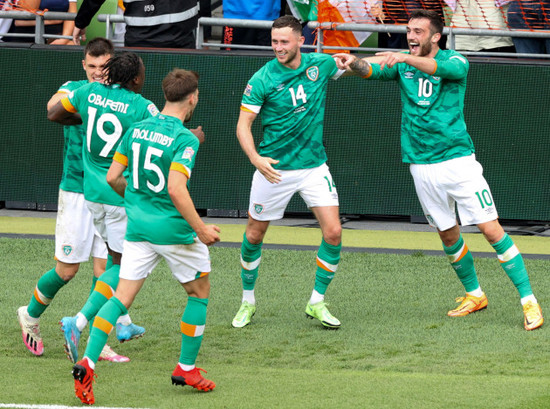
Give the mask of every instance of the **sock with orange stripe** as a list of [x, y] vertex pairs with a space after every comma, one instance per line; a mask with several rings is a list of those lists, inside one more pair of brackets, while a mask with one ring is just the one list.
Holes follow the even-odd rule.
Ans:
[[509, 235], [505, 233], [503, 238], [492, 246], [495, 250], [502, 267], [515, 286], [519, 293], [521, 298], [529, 296], [533, 294], [527, 271], [525, 267], [523, 257]]
[[[108, 255], [106, 264], [105, 271], [109, 270], [113, 265], [113, 260], [111, 255]], [[91, 295], [93, 292], [98, 279], [99, 278], [94, 275], [92, 275], [92, 284], [89, 295]]]
[[99, 277], [93, 292], [88, 299], [80, 312], [85, 316], [89, 322], [98, 312], [107, 300], [111, 298], [118, 285], [119, 279], [120, 265], [114, 265]]
[[206, 321], [208, 298], [204, 298], [188, 297], [188, 302], [183, 314], [180, 325], [182, 335], [181, 352], [179, 362], [184, 365], [194, 365], [201, 345]]
[[256, 281], [258, 276], [259, 265], [261, 260], [261, 251], [263, 243], [256, 244], [252, 244], [247, 240], [245, 232], [241, 247], [241, 275], [243, 290], [254, 290]]
[[444, 251], [448, 257], [450, 263], [464, 287], [467, 293], [471, 293], [480, 288], [474, 264], [474, 259], [463, 239], [462, 235], [460, 235], [458, 240], [453, 246], [448, 247], [443, 244]]
[[[335, 246], [328, 243], [323, 239], [317, 255], [317, 268], [315, 277], [314, 294], [323, 296], [332, 280], [337, 269], [340, 259], [341, 243]], [[313, 305], [315, 300], [311, 299], [310, 301]]]
[[29, 303], [27, 310], [29, 315], [34, 318], [39, 318], [49, 305], [56, 294], [67, 282], [61, 279], [53, 268], [42, 276], [39, 280]]
[[84, 356], [89, 358], [95, 363], [97, 362], [103, 348], [107, 341], [108, 336], [116, 324], [118, 317], [122, 315], [128, 314], [128, 312], [124, 305], [115, 297], [111, 297], [98, 312], [93, 324], [91, 328], [89, 340], [85, 352]]

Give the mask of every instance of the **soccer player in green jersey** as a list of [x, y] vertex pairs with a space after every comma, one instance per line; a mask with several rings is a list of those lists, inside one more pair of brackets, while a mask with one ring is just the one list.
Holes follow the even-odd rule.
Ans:
[[[56, 266], [41, 277], [36, 285], [29, 304], [18, 309], [17, 314], [22, 329], [23, 343], [34, 355], [41, 356], [44, 351], [43, 341], [40, 333], [39, 320], [59, 290], [75, 276], [81, 263], [88, 260], [91, 254], [93, 258], [93, 276], [92, 291], [97, 279], [106, 269], [107, 249], [103, 240], [94, 227], [91, 214], [84, 202], [82, 156], [83, 130], [80, 125], [64, 126], [64, 148], [63, 171], [59, 189], [58, 212], [56, 221], [55, 250]], [[63, 84], [47, 103], [50, 108], [70, 92], [88, 83], [103, 80], [103, 69], [106, 63], [114, 54], [113, 44], [105, 38], [97, 38], [90, 41], [85, 48], [82, 63], [87, 79], [79, 81], [70, 81]], [[114, 362], [128, 362], [129, 358], [116, 354], [107, 344], [100, 356], [100, 360], [108, 360]]]
[[[198, 101], [198, 74], [180, 69], [175, 69], [164, 78], [162, 85], [166, 102], [161, 114], [133, 125], [125, 134], [117, 150], [107, 176], [107, 180], [114, 190], [124, 198], [128, 217], [128, 225], [125, 238], [119, 284], [113, 297], [102, 307], [93, 323], [90, 339], [83, 358], [73, 368], [76, 395], [84, 404], [93, 404], [95, 400], [93, 390], [94, 368], [101, 350], [119, 315], [126, 313], [146, 279], [162, 258], [166, 260], [173, 275], [181, 284], [188, 295], [188, 300], [180, 322], [182, 338], [179, 362], [172, 374], [172, 384], [188, 385], [203, 391], [211, 391], [215, 386], [214, 382], [204, 378], [195, 364], [204, 333], [208, 300], [210, 288], [209, 275], [211, 268], [207, 246], [219, 241], [218, 226], [204, 224], [196, 211], [187, 187], [195, 161], [200, 142], [182, 123], [190, 120]], [[123, 177], [127, 170], [128, 178]]]
[[[123, 199], [106, 183], [106, 176], [115, 151], [125, 130], [138, 121], [158, 114], [157, 106], [137, 93], [141, 91], [145, 78], [145, 68], [140, 58], [134, 53], [127, 52], [109, 59], [105, 67], [105, 83], [94, 82], [78, 88], [48, 110], [48, 119], [65, 124], [82, 122], [86, 133], [83, 151], [84, 175], [84, 195], [86, 203], [92, 214], [95, 226], [105, 241], [114, 264], [99, 278], [93, 291], [81, 311], [74, 317], [64, 317], [61, 322], [65, 340], [65, 350], [70, 360], [74, 362], [78, 361], [78, 346], [81, 332], [102, 306], [113, 294], [119, 279], [120, 261], [127, 220]], [[117, 339], [124, 341], [138, 337], [144, 333], [144, 329], [132, 324], [129, 315], [124, 315], [125, 321], [117, 324]]]
[[401, 91], [402, 107], [401, 143], [403, 162], [409, 163], [417, 194], [425, 215], [431, 226], [436, 228], [443, 243], [443, 248], [465, 289], [466, 296], [457, 298], [458, 307], [448, 312], [451, 317], [464, 316], [487, 307], [488, 301], [479, 284], [472, 256], [462, 237], [457, 223], [455, 208], [457, 208], [462, 225], [476, 225], [495, 250], [500, 264], [519, 292], [524, 314], [524, 328], [531, 331], [543, 325], [542, 310], [533, 293], [522, 256], [513, 241], [500, 225], [492, 194], [484, 177], [482, 166], [476, 160], [472, 141], [466, 129], [463, 111], [469, 61], [454, 50], [439, 50], [438, 43], [444, 25], [436, 12], [416, 9], [411, 15], [407, 28], [408, 52], [378, 52], [379, 63], [369, 63], [368, 59], [359, 59], [353, 55], [337, 54], [339, 66], [365, 78], [398, 81]]
[[[254, 290], [261, 258], [262, 242], [271, 221], [281, 219], [289, 201], [295, 193], [299, 193], [320, 223], [323, 238], [318, 252], [314, 289], [305, 310], [307, 317], [319, 319], [325, 327], [337, 329], [342, 323], [329, 312], [324, 299], [325, 293], [336, 272], [340, 258], [341, 246], [341, 228], [337, 190], [326, 162], [327, 158], [323, 144], [323, 123], [327, 84], [329, 79], [335, 79], [342, 73], [331, 56], [317, 53], [301, 54], [300, 49], [304, 42], [301, 25], [293, 16], [284, 16], [274, 21], [271, 33], [273, 50], [276, 57], [253, 75], [244, 92], [237, 128], [237, 136], [243, 150], [256, 169], [252, 183], [249, 206], [249, 217], [241, 248], [241, 275], [243, 288], [242, 303], [240, 308], [232, 322], [233, 327], [240, 328], [248, 325], [256, 311], [256, 303]], [[264, 138], [256, 151], [251, 128], [253, 123], [260, 113]]]

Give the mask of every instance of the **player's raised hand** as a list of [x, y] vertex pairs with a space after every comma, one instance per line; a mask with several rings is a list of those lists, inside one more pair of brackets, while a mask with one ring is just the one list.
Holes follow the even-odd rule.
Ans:
[[220, 228], [215, 225], [204, 225], [204, 228], [201, 230], [196, 232], [198, 237], [201, 242], [208, 246], [210, 246], [220, 241], [220, 237], [218, 233], [220, 232]]
[[86, 39], [86, 28], [79, 28], [75, 26], [73, 30], [73, 35], [72, 33], [74, 44], [76, 45], [80, 45], [81, 41], [85, 41]]
[[281, 176], [280, 172], [273, 168], [272, 165], [279, 163], [279, 161], [268, 157], [257, 156], [259, 157], [252, 163], [262, 175], [271, 183], [278, 184], [281, 180]]
[[376, 56], [380, 56], [384, 58], [379, 63], [382, 70], [387, 66], [390, 68], [394, 66], [395, 64], [405, 62], [405, 58], [409, 55], [404, 53], [398, 52], [391, 52], [387, 51], [381, 52], [376, 53]]
[[203, 130], [202, 131], [202, 126], [198, 126], [198, 127], [194, 129], [190, 129], [190, 130], [198, 139], [200, 144], [204, 143], [205, 139], [205, 134]]

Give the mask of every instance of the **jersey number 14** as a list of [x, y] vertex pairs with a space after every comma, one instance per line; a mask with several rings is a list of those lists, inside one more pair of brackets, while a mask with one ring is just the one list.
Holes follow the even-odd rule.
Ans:
[[298, 101], [296, 100], [301, 99], [303, 104], [307, 103], [307, 96], [305, 92], [302, 84], [300, 84], [296, 92], [293, 87], [289, 88], [289, 90], [291, 94], [293, 105], [296, 106]]

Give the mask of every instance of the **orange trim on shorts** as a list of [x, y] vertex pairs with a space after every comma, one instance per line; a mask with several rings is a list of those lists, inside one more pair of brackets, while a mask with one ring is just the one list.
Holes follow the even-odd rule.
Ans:
[[94, 320], [93, 327], [94, 327], [102, 331], [107, 334], [110, 334], [113, 328], [113, 325], [102, 317], [96, 316]]
[[94, 291], [98, 292], [104, 296], [108, 299], [109, 299], [114, 295], [113, 291], [109, 285], [101, 281], [97, 281]]
[[182, 321], [180, 323], [180, 329], [183, 334], [190, 337], [195, 337], [196, 330], [197, 326], [196, 325], [188, 324]]
[[76, 108], [70, 102], [68, 97], [66, 97], [61, 99], [61, 103], [62, 105], [68, 112], [75, 113], [77, 112]]

